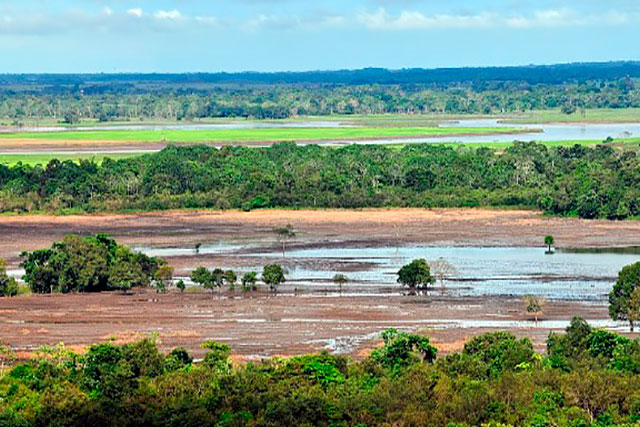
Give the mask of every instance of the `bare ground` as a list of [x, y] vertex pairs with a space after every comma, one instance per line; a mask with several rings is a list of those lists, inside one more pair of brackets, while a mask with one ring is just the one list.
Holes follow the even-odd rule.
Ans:
[[[379, 341], [375, 334], [390, 326], [427, 333], [443, 352], [460, 349], [466, 339], [489, 329], [471, 324], [461, 327], [459, 320], [526, 321], [520, 299], [508, 297], [464, 297], [437, 292], [429, 295], [411, 297], [392, 294], [342, 296], [303, 289], [301, 293], [275, 296], [265, 293], [245, 295], [195, 293], [159, 295], [149, 291], [131, 295], [120, 294], [29, 296], [0, 300], [0, 341], [20, 350], [23, 358], [38, 345], [64, 342], [80, 350], [90, 343], [114, 338], [118, 343], [157, 332], [164, 348], [182, 345], [199, 354], [198, 343], [211, 338], [228, 343], [240, 359], [249, 360], [276, 355], [290, 355], [331, 348], [360, 357]], [[224, 241], [262, 241], [275, 246], [272, 228], [292, 223], [298, 234], [296, 246], [326, 246], [347, 244], [365, 247], [405, 243], [459, 246], [541, 246], [542, 236], [552, 233], [560, 247], [634, 246], [640, 244], [640, 222], [592, 221], [546, 217], [537, 212], [476, 209], [372, 209], [358, 211], [336, 210], [270, 210], [249, 212], [177, 211], [156, 213], [65, 216], [0, 216], [0, 257], [8, 258], [11, 269], [18, 266], [20, 251], [48, 247], [68, 233], [93, 234], [105, 231], [128, 245], [167, 247]], [[545, 310], [545, 320], [568, 320], [576, 314], [593, 321], [607, 318], [606, 305], [550, 301]], [[532, 338], [538, 350], [543, 348], [549, 329], [529, 321], [513, 327], [516, 334]], [[204, 262], [216, 262], [214, 254], [169, 259], [178, 271], [186, 271]], [[313, 267], [340, 270], [340, 264]], [[239, 266], [248, 261], [239, 256], [234, 263]]]

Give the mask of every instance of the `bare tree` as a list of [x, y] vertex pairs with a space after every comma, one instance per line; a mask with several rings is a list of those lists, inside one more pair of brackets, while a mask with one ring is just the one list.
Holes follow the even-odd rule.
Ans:
[[544, 297], [540, 296], [532, 295], [525, 295], [524, 300], [525, 308], [527, 313], [533, 315], [535, 321], [537, 325], [538, 322], [538, 316], [542, 315], [545, 303]]
[[282, 248], [283, 258], [286, 257], [286, 243], [291, 240], [292, 240], [297, 236], [292, 226], [289, 224], [284, 227], [280, 227], [275, 230], [276, 235], [278, 241], [282, 244]]
[[455, 267], [448, 261], [441, 257], [436, 260], [429, 263], [431, 273], [440, 283], [442, 288], [444, 288], [445, 279], [457, 275], [457, 271]]

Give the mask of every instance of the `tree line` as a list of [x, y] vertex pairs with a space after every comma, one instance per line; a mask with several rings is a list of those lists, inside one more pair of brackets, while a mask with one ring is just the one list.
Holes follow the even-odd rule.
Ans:
[[[176, 348], [167, 354], [160, 351], [152, 338], [120, 346], [109, 343], [93, 344], [85, 354], [77, 354], [61, 345], [43, 348], [33, 360], [15, 365], [0, 375], [0, 425], [21, 426], [49, 425], [70, 426], [200, 426], [204, 425], [239, 426], [313, 425], [319, 426], [396, 425], [541, 425], [574, 426], [632, 425], [640, 420], [640, 341], [592, 327], [582, 319], [574, 318], [563, 334], [552, 333], [548, 338], [546, 355], [536, 353], [529, 338], [519, 339], [507, 332], [487, 333], [468, 340], [461, 351], [440, 357], [428, 338], [392, 329], [382, 332], [383, 345], [357, 363], [343, 356], [324, 353], [238, 365], [230, 362], [230, 347], [210, 341], [201, 344], [206, 356], [197, 364], [185, 348]], [[9, 349], [0, 354], [3, 364], [16, 358]]]
[[297, 85], [278, 83], [266, 85], [239, 85], [175, 89], [173, 84], [134, 87], [78, 85], [62, 86], [27, 86], [22, 89], [0, 90], [0, 117], [17, 126], [27, 120], [47, 119], [72, 124], [82, 120], [95, 120], [106, 122], [120, 120], [131, 121], [143, 119], [189, 120], [211, 118], [281, 119], [304, 115], [395, 114], [470, 114], [512, 113], [534, 110], [559, 109], [568, 114], [591, 108], [640, 108], [640, 89], [634, 80], [626, 77], [621, 79], [580, 81], [557, 84], [514, 81], [469, 81], [440, 84], [411, 83], [397, 84], [351, 84]]
[[157, 210], [177, 208], [251, 209], [285, 207], [301, 208], [422, 207], [478, 207], [482, 206], [538, 208], [552, 214], [596, 218], [622, 219], [640, 216], [640, 158], [636, 147], [617, 149], [606, 143], [590, 148], [581, 146], [549, 148], [541, 144], [518, 142], [502, 151], [487, 148], [451, 147], [428, 144], [412, 144], [401, 147], [353, 145], [336, 148], [284, 143], [265, 148], [225, 147], [220, 149], [204, 146], [183, 147], [171, 146], [158, 153], [120, 160], [105, 159], [101, 164], [83, 159], [79, 162], [51, 160], [45, 167], [20, 164], [10, 166], [0, 165], [0, 212], [77, 211]]

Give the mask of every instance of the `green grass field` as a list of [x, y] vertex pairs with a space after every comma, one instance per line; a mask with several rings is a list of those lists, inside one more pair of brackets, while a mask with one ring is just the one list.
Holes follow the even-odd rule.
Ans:
[[2, 134], [1, 139], [61, 140], [72, 141], [111, 141], [134, 142], [167, 142], [186, 143], [209, 142], [255, 142], [329, 140], [347, 139], [352, 140], [374, 138], [388, 138], [441, 136], [470, 134], [487, 135], [502, 133], [515, 133], [517, 129], [507, 127], [487, 128], [446, 128], [413, 126], [415, 127], [380, 127], [326, 128], [272, 128], [240, 129], [202, 130], [114, 130], [47, 132], [23, 132]]
[[27, 165], [46, 165], [51, 159], [57, 159], [61, 161], [70, 160], [77, 161], [81, 159], [91, 159], [99, 163], [105, 158], [108, 157], [114, 159], [118, 159], [142, 155], [144, 153], [124, 153], [102, 154], [96, 154], [88, 152], [86, 153], [60, 154], [39, 154], [0, 154], [0, 164], [11, 166], [15, 165], [20, 162]]

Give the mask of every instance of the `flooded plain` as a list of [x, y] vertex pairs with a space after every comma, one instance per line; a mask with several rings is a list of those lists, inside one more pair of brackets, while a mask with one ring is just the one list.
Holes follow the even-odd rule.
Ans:
[[[604, 301], [621, 268], [626, 265], [640, 261], [640, 248], [599, 248], [595, 250], [558, 250], [550, 256], [543, 247], [436, 247], [409, 245], [370, 247], [328, 247], [298, 248], [294, 245], [287, 250], [284, 256], [278, 247], [258, 243], [239, 245], [220, 243], [211, 245], [203, 245], [198, 252], [202, 255], [215, 255], [218, 265], [205, 265], [209, 267], [232, 268], [239, 257], [245, 260], [239, 271], [259, 271], [265, 263], [281, 263], [286, 266], [289, 285], [298, 289], [317, 288], [332, 290], [332, 277], [338, 273], [344, 273], [349, 277], [351, 284], [346, 286], [345, 292], [359, 291], [370, 294], [387, 293], [395, 286], [398, 293], [403, 292], [396, 283], [396, 272], [404, 265], [419, 257], [429, 261], [444, 260], [454, 267], [455, 272], [446, 276], [444, 285], [448, 291], [458, 295], [515, 296], [538, 294], [550, 299], [589, 301]], [[137, 247], [147, 255], [174, 258], [196, 256], [195, 249], [188, 247], [155, 248], [149, 247]], [[439, 281], [434, 289], [443, 286]]]

